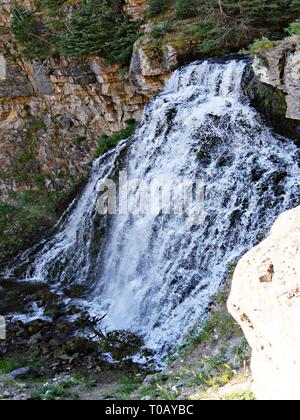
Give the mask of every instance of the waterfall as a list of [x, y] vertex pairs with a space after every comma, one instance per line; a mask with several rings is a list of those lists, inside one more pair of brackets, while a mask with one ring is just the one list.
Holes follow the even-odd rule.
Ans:
[[[80, 303], [94, 315], [107, 314], [104, 325], [109, 329], [126, 329], [144, 337], [146, 346], [163, 355], [180, 342], [197, 321], [204, 319], [211, 298], [225, 278], [229, 266], [266, 235], [277, 216], [285, 210], [299, 204], [299, 153], [292, 141], [276, 135], [267, 127], [242, 91], [242, 78], [248, 62], [241, 60], [230, 60], [221, 64], [213, 61], [194, 63], [174, 72], [163, 93], [146, 107], [143, 120], [135, 134], [95, 162], [88, 184], [81, 195], [70, 207], [59, 223], [53, 237], [43, 241], [19, 257], [19, 266], [7, 270], [6, 276], [16, 271], [23, 272], [22, 277], [32, 281], [46, 281], [58, 292], [63, 294], [64, 289], [79, 284], [86, 288]], [[201, 223], [193, 225], [186, 222], [186, 215], [166, 214], [113, 215], [100, 217], [96, 210], [98, 180], [114, 177], [124, 168], [130, 178], [143, 180], [149, 184], [155, 179], [202, 179], [205, 185], [204, 217]]]

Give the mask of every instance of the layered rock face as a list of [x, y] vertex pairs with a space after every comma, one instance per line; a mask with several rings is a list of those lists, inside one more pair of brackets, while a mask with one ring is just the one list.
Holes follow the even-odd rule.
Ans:
[[260, 59], [256, 58], [253, 66], [255, 74], [261, 82], [272, 86], [282, 91], [286, 94], [287, 109], [286, 116], [287, 118], [300, 120], [300, 87], [299, 83], [300, 77], [300, 37], [293, 37], [269, 50], [263, 51], [263, 56], [267, 63], [267, 65], [261, 65]]
[[299, 327], [300, 309], [300, 206], [281, 215], [274, 225], [270, 235], [266, 240], [243, 257], [239, 263], [234, 275], [232, 289], [228, 305], [230, 312], [241, 325], [253, 351], [252, 358], [252, 370], [254, 381], [254, 391], [258, 399], [267, 400], [300, 400], [300, 331]]
[[[147, 40], [136, 45], [130, 71], [124, 74], [118, 65], [109, 66], [99, 57], [89, 57], [78, 59], [57, 57], [31, 63], [24, 61], [8, 29], [11, 17], [12, 0], [3, 0], [0, 7], [0, 149], [0, 171], [2, 175], [0, 179], [0, 200], [6, 202], [11, 189], [17, 190], [33, 187], [14, 180], [11, 174], [15, 162], [31, 142], [31, 151], [38, 163], [40, 173], [47, 178], [45, 187], [50, 189], [52, 185], [66, 183], [68, 178], [60, 174], [74, 175], [87, 172], [88, 164], [91, 160], [100, 136], [104, 134], [111, 134], [124, 128], [127, 119], [141, 120], [144, 106], [155, 95], [161, 91], [170, 72], [167, 52], [166, 59], [161, 62], [147, 49]], [[145, 1], [127, 0], [127, 10], [136, 19], [141, 18], [145, 12]], [[23, 5], [34, 7], [35, 1], [27, 1]]]
[[283, 41], [274, 47], [260, 51], [253, 64], [253, 75], [246, 83], [246, 90], [252, 101], [259, 111], [266, 115], [271, 122], [273, 126], [279, 133], [296, 139], [300, 141], [300, 86], [299, 82], [300, 78], [300, 36], [294, 36]]

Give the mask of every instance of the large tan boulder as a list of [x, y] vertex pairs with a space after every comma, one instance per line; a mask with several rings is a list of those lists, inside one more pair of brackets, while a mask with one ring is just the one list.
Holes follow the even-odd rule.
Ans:
[[229, 311], [241, 325], [253, 351], [252, 358], [252, 372], [254, 380], [254, 392], [258, 399], [267, 400], [300, 400], [300, 206], [281, 215], [274, 225], [268, 238], [244, 256], [239, 263], [234, 275], [232, 289], [228, 304]]

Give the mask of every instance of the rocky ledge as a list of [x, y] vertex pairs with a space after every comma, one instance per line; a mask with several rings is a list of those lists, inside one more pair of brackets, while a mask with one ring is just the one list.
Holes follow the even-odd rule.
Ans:
[[228, 304], [230, 312], [241, 325], [252, 348], [252, 372], [254, 380], [254, 391], [258, 399], [267, 400], [300, 400], [300, 335], [299, 331], [300, 305], [300, 206], [281, 215], [274, 225], [270, 235], [266, 240], [243, 257], [239, 263], [234, 275], [232, 289]]
[[295, 36], [274, 44], [273, 48], [266, 48], [259, 51], [256, 56], [251, 70], [245, 79], [245, 89], [255, 107], [269, 119], [273, 127], [281, 134], [295, 139], [300, 141], [300, 87], [299, 83], [300, 77], [300, 36]]

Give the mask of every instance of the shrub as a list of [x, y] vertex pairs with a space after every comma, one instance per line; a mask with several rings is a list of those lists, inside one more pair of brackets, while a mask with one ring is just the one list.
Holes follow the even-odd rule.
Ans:
[[63, 36], [60, 42], [60, 49], [63, 55], [74, 56], [97, 55], [106, 59], [112, 64], [116, 63], [124, 65], [128, 64], [131, 56], [133, 45], [138, 37], [138, 30], [141, 22], [130, 22], [128, 15], [122, 13], [122, 0], [116, 0], [112, 1], [104, 0], [84, 0], [79, 9], [74, 11], [71, 15], [68, 27], [68, 33]]
[[[220, 2], [217, 0], [205, 0], [191, 10], [191, 15], [188, 8], [183, 4], [188, 0], [177, 0], [177, 15], [182, 19], [193, 16], [196, 10], [199, 17], [196, 22], [183, 31], [188, 37], [198, 41], [198, 52], [204, 55], [221, 55], [245, 47], [255, 39], [258, 39], [264, 35], [273, 37], [277, 39], [284, 33], [284, 29], [291, 21], [296, 19], [299, 15], [300, 0], [279, 0], [275, 1], [263, 0], [242, 0], [238, 2], [231, 0], [223, 0]], [[190, 4], [193, 2], [186, 2]]]
[[249, 54], [253, 55], [258, 54], [262, 51], [265, 50], [273, 48], [276, 44], [276, 42], [272, 41], [265, 37], [261, 38], [263, 39], [257, 39], [245, 50], [243, 50], [243, 53], [248, 55]]
[[287, 29], [286, 30], [287, 33], [291, 36], [296, 35], [300, 35], [300, 21], [296, 21], [292, 23], [291, 23]]
[[199, 0], [177, 0], [175, 6], [175, 12], [177, 17], [181, 19], [186, 19], [197, 16], [199, 12], [199, 7], [201, 3]]
[[126, 128], [113, 135], [114, 136], [109, 136], [105, 135], [101, 137], [97, 150], [94, 157], [98, 158], [109, 150], [115, 146], [121, 141], [131, 136], [134, 132], [137, 126], [137, 124], [135, 120], [129, 120], [128, 119]]
[[172, 31], [173, 28], [171, 24], [167, 22], [164, 23], [156, 25], [152, 25], [152, 26], [149, 33], [152, 38], [157, 39], [161, 38], [168, 33]]
[[40, 0], [40, 3], [42, 7], [49, 8], [56, 8], [66, 3], [66, 0]]
[[150, 0], [148, 4], [148, 17], [151, 18], [158, 16], [160, 14], [166, 10], [167, 10], [169, 3], [169, 1], [167, 0]]
[[55, 43], [52, 35], [45, 27], [42, 22], [38, 21], [32, 12], [16, 4], [12, 11], [13, 16], [11, 24], [11, 30], [16, 40], [21, 45], [23, 54], [28, 60], [39, 59], [44, 59], [52, 55], [55, 50], [54, 45]]

